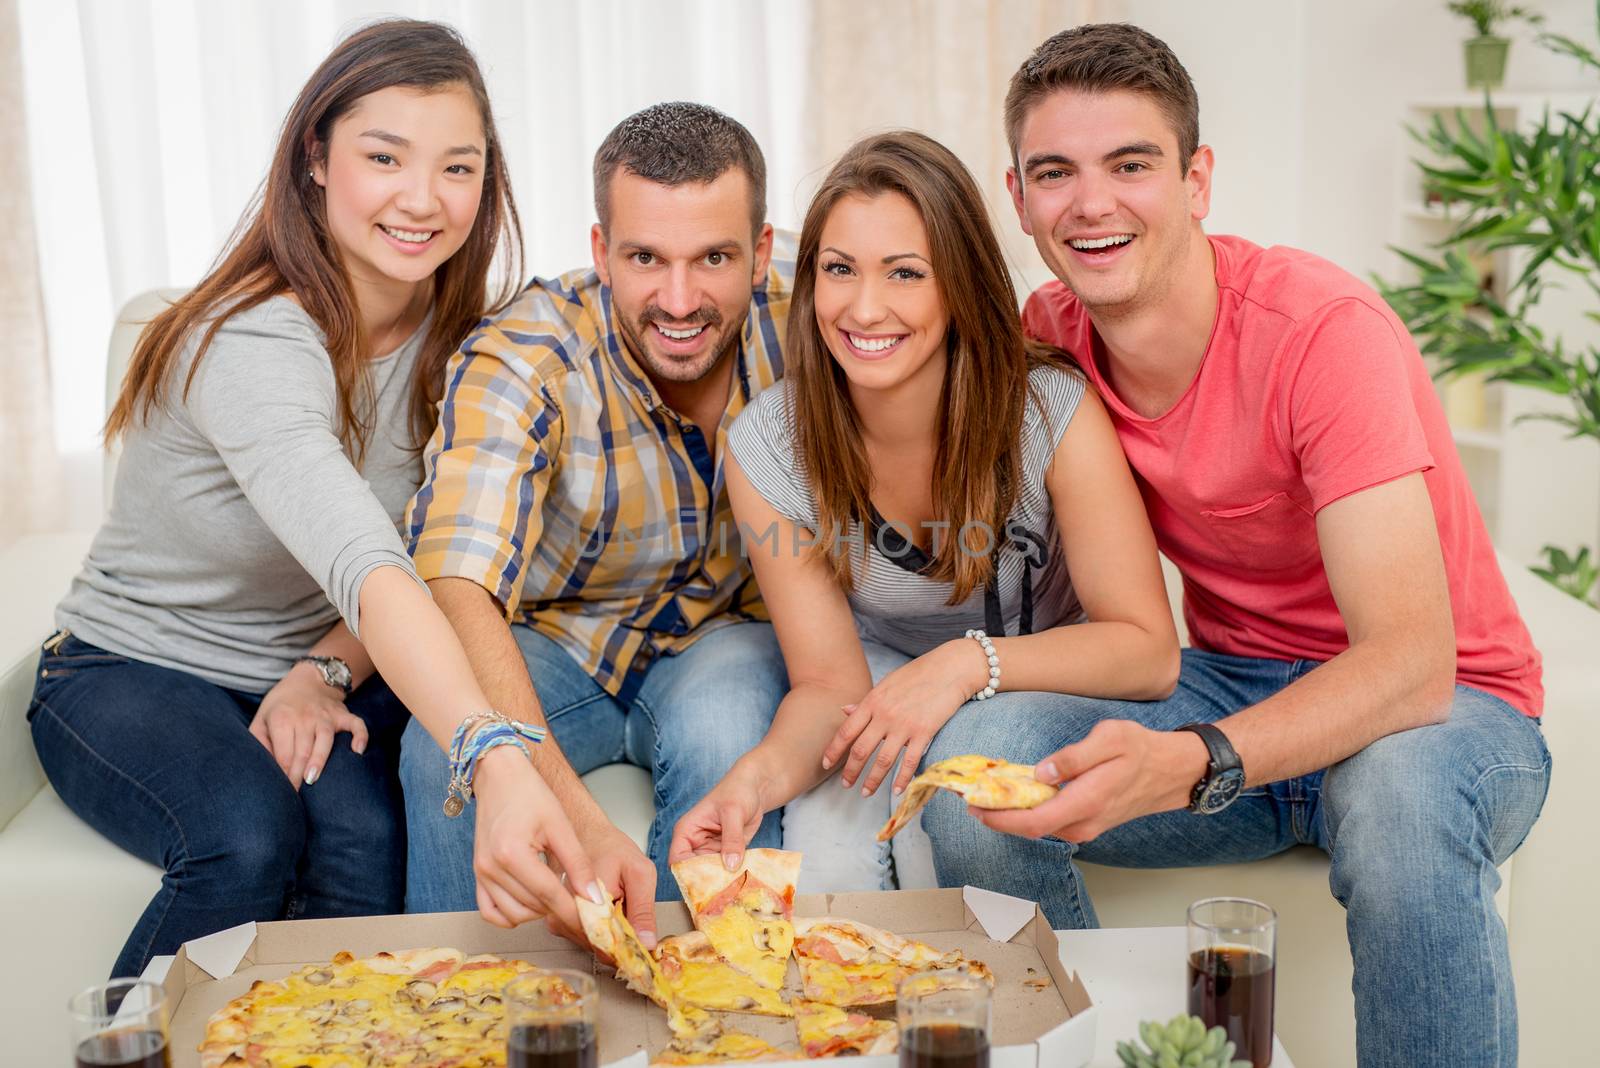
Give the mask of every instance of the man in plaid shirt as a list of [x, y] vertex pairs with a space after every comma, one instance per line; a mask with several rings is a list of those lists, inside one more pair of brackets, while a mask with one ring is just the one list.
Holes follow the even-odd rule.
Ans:
[[[569, 821], [607, 892], [624, 896], [630, 920], [651, 945], [655, 895], [676, 896], [665, 853], [674, 824], [765, 732], [787, 685], [780, 651], [740, 545], [722, 478], [726, 433], [745, 405], [782, 375], [781, 347], [794, 265], [792, 243], [765, 223], [765, 165], [759, 148], [743, 125], [704, 105], [655, 105], [619, 123], [595, 155], [594, 268], [532, 281], [514, 303], [468, 338], [446, 369], [440, 422], [425, 454], [424, 481], [409, 509], [405, 531], [417, 569], [462, 640], [476, 674], [496, 710], [552, 729], [533, 757], [562, 810], [532, 815], [532, 820]], [[496, 923], [519, 924], [549, 911], [538, 893], [479, 889], [472, 870], [473, 822], [440, 813], [450, 772], [443, 752], [413, 723], [401, 759], [411, 849], [406, 903], [409, 911], [479, 910]], [[651, 769], [658, 811], [648, 839], [651, 861], [607, 818], [577, 776], [620, 760]], [[781, 845], [779, 813], [766, 816], [750, 845]], [[477, 791], [492, 789], [492, 777], [479, 776]]]

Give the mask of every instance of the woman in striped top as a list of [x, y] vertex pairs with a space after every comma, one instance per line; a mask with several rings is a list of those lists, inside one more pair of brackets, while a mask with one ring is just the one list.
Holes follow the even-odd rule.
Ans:
[[[1179, 672], [1178, 648], [1150, 527], [1137, 489], [1101, 403], [1063, 356], [1024, 339], [1013, 288], [976, 183], [953, 153], [920, 133], [892, 132], [860, 141], [836, 164], [809, 207], [800, 240], [785, 379], [744, 413], [730, 435], [728, 490], [784, 655], [791, 685], [769, 733], [676, 828], [673, 855], [720, 849], [731, 864], [766, 811], [785, 805], [785, 845], [807, 851], [807, 890], [875, 889], [892, 885], [886, 849], [872, 841], [892, 799], [878, 789], [889, 777], [900, 794], [940, 730], [987, 712], [983, 700], [1040, 702], [1040, 716], [1061, 693], [1148, 701], [1169, 695]], [[836, 772], [847, 791], [812, 789]], [[993, 652], [971, 634], [985, 631]]]

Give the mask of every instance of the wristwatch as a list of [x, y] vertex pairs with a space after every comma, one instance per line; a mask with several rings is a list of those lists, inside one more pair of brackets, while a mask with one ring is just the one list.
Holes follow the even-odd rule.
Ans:
[[310, 663], [317, 668], [325, 685], [339, 689], [347, 696], [352, 692], [352, 674], [347, 663], [340, 658], [329, 656], [305, 656], [296, 660], [296, 664], [303, 662]]
[[1209, 754], [1209, 766], [1207, 772], [1192, 788], [1189, 811], [1203, 815], [1214, 815], [1228, 807], [1241, 793], [1245, 780], [1245, 773], [1240, 759], [1225, 735], [1217, 726], [1207, 723], [1190, 723], [1176, 729], [1194, 732], [1206, 744]]

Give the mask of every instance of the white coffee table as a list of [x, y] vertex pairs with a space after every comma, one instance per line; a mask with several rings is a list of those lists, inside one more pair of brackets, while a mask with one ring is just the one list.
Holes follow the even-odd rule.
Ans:
[[[1182, 927], [1160, 927], [1057, 931], [1064, 967], [1079, 974], [1097, 1008], [1096, 1051], [1090, 1068], [1123, 1068], [1115, 1052], [1116, 1041], [1137, 1038], [1137, 1024], [1144, 1020], [1166, 1021], [1185, 1010], [1184, 974], [1187, 931]], [[1292, 1062], [1275, 1036], [1272, 1068], [1293, 1068]]]

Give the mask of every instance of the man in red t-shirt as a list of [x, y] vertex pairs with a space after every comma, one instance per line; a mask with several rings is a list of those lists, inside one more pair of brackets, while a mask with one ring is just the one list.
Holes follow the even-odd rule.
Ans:
[[[1176, 694], [1148, 705], [1066, 698], [1030, 723], [989, 724], [1000, 755], [1017, 756], [1004, 739], [1033, 747], [1042, 780], [1066, 783], [1056, 798], [1030, 811], [979, 813], [988, 827], [1024, 837], [984, 835], [948, 800], [927, 813], [941, 883], [966, 881], [1033, 896], [1087, 925], [1095, 921], [1072, 860], [1151, 867], [1260, 858], [1305, 842], [1329, 851], [1333, 894], [1348, 908], [1361, 1065], [1512, 1065], [1517, 1057], [1516, 1018], [1505, 932], [1493, 901], [1498, 867], [1529, 832], [1548, 787], [1549, 757], [1540, 735], [1540, 659], [1511, 599], [1420, 356], [1404, 327], [1373, 290], [1330, 263], [1300, 251], [1205, 235], [1214, 153], [1198, 143], [1198, 106], [1187, 72], [1162, 42], [1130, 25], [1085, 25], [1050, 37], [1015, 75], [1005, 113], [1015, 164], [1007, 179], [1022, 224], [1059, 280], [1032, 294], [1024, 315], [1030, 334], [1068, 350], [1100, 392], [1140, 485], [1160, 547], [1182, 574], [1190, 641]], [[974, 738], [943, 739], [929, 761]]]

